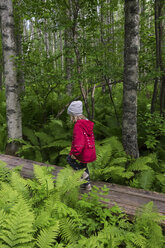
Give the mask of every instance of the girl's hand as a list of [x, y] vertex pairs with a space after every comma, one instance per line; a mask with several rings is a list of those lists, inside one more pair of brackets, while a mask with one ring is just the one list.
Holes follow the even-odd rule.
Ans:
[[71, 158], [76, 160], [76, 158], [72, 153]]

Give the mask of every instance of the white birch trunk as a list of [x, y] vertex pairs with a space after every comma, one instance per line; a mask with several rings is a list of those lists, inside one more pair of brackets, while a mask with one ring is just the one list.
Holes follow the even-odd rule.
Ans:
[[[7, 119], [8, 135], [8, 139], [21, 139], [22, 137], [22, 130], [21, 111], [18, 93], [17, 74], [15, 65], [15, 61], [14, 57], [16, 56], [16, 46], [14, 38], [14, 26], [13, 11], [12, 0], [1, 0], [0, 3], [0, 8], [1, 18], [2, 26], [1, 24], [2, 34], [3, 53], [4, 59], [4, 72], [6, 92], [6, 111]], [[12, 145], [11, 149], [16, 149], [15, 144], [14, 146]]]
[[138, 74], [138, 62], [139, 40], [139, 0], [126, 0], [125, 3], [125, 40], [124, 63], [124, 75], [123, 98], [123, 122], [122, 131], [123, 145], [126, 152], [128, 154], [135, 158], [139, 156], [139, 153], [137, 139], [137, 96]]

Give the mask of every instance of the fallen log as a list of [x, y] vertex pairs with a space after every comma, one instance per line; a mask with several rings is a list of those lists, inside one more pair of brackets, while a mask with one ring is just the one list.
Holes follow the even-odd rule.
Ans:
[[[148, 191], [141, 189], [132, 188], [127, 186], [123, 186], [115, 184], [103, 182], [98, 181], [100, 182], [92, 182], [92, 186], [94, 185], [101, 189], [105, 184], [108, 189], [109, 187], [109, 192], [106, 196], [106, 198], [110, 200], [107, 204], [109, 208], [117, 204], [126, 214], [132, 218], [135, 214], [137, 210], [145, 204], [153, 200], [154, 206], [156, 209], [161, 215], [165, 215], [165, 194], [156, 192]], [[16, 167], [17, 166], [22, 165], [22, 170], [21, 175], [25, 178], [32, 178], [33, 176], [33, 164], [37, 164], [41, 166], [50, 166], [54, 167], [55, 171], [54, 169], [53, 173], [56, 177], [58, 173], [64, 167], [59, 167], [54, 165], [50, 165], [38, 162], [7, 155], [0, 154], [0, 160], [5, 162], [7, 166], [7, 167], [12, 169]], [[165, 221], [162, 223], [165, 228]]]

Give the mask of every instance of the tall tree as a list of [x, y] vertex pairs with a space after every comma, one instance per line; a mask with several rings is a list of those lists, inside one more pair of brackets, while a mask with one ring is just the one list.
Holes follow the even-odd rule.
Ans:
[[8, 138], [13, 140], [7, 145], [6, 152], [9, 154], [15, 154], [18, 148], [18, 144], [17, 140], [22, 138], [22, 130], [21, 111], [18, 90], [17, 75], [15, 63], [16, 50], [16, 46], [14, 36], [14, 26], [13, 9], [12, 0], [1, 0], [0, 3], [1, 24], [2, 36], [3, 53], [4, 63], [4, 73], [6, 92], [6, 112], [7, 118], [8, 134]]
[[[153, 113], [155, 109], [155, 105], [158, 91], [158, 82], [160, 81], [160, 77], [159, 72], [164, 70], [163, 67], [162, 55], [163, 37], [163, 30], [162, 19], [163, 1], [159, 0], [155, 0], [154, 4], [155, 18], [155, 27], [156, 45], [156, 69], [158, 72], [158, 74], [155, 79], [154, 89], [152, 98], [151, 111]], [[165, 78], [163, 76], [161, 82], [160, 102], [160, 111], [162, 112], [165, 107], [164, 96], [165, 93], [163, 92], [165, 91], [164, 82]]]
[[125, 37], [124, 60], [124, 74], [123, 97], [123, 114], [122, 135], [123, 145], [126, 153], [136, 158], [139, 157], [139, 154], [137, 138], [137, 96], [138, 74], [138, 62], [139, 40], [139, 0], [125, 0]]
[[3, 61], [2, 56], [3, 58], [2, 53], [2, 46], [1, 31], [1, 18], [0, 21], [0, 90], [2, 90], [3, 80]]
[[163, 26], [164, 19], [163, 21], [164, 16], [165, 4], [163, 0], [155, 0], [155, 5], [157, 18], [156, 23], [157, 21], [158, 35], [159, 41], [158, 39], [159, 45], [158, 44], [159, 54], [159, 58], [158, 56], [159, 61], [159, 65], [161, 73], [160, 84], [160, 112], [165, 118], [165, 67], [164, 69], [165, 64], [163, 59], [163, 55], [164, 37], [163, 38], [164, 32], [164, 24]]
[[14, 22], [15, 30], [14, 35], [16, 43], [16, 55], [19, 59], [19, 66], [17, 68], [17, 79], [19, 90], [18, 88], [19, 92], [20, 93], [24, 92], [25, 88], [24, 76], [22, 68], [23, 68], [23, 58], [22, 60], [23, 54], [22, 44], [23, 28], [23, 20], [19, 6], [20, 5], [20, 1], [16, 0], [14, 2], [13, 10], [14, 14]]

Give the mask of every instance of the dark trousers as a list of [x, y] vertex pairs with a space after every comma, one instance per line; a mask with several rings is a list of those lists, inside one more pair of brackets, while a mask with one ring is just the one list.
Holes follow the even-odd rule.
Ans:
[[78, 161], [74, 159], [73, 160], [69, 154], [67, 157], [67, 161], [70, 166], [75, 170], [80, 170], [85, 168], [85, 172], [86, 174], [85, 178], [81, 177], [87, 181], [88, 182], [83, 184], [84, 186], [90, 184], [90, 182], [89, 171], [87, 167], [87, 163], [78, 162]]

